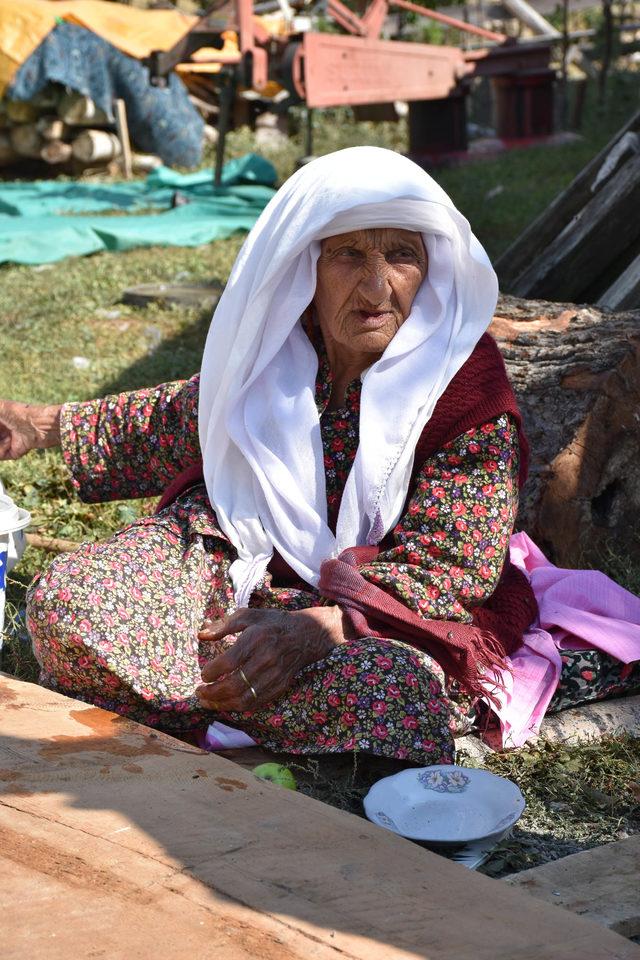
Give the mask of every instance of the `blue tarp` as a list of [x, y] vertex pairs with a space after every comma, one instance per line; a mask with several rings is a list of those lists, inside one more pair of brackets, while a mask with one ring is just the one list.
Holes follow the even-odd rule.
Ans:
[[[0, 263], [41, 264], [104, 250], [124, 250], [142, 246], [195, 246], [250, 229], [274, 193], [276, 173], [272, 165], [261, 157], [250, 154], [225, 164], [222, 188], [214, 189], [211, 169], [185, 175], [165, 168], [154, 171], [145, 181], [98, 183], [51, 181], [0, 183]], [[187, 201], [184, 205], [170, 208], [177, 191]], [[128, 211], [121, 216], [101, 216], [99, 212]], [[135, 214], [134, 210], [154, 210], [159, 212]]]
[[167, 88], [154, 87], [150, 84], [148, 70], [141, 62], [128, 56], [91, 31], [71, 23], [60, 22], [20, 67], [8, 91], [8, 97], [29, 101], [50, 82], [57, 82], [91, 98], [109, 118], [113, 118], [113, 99], [124, 99], [127, 111], [127, 117], [131, 138], [137, 149], [158, 155], [166, 165], [195, 167], [201, 162], [204, 122], [190, 101], [185, 86], [176, 74], [170, 74]]

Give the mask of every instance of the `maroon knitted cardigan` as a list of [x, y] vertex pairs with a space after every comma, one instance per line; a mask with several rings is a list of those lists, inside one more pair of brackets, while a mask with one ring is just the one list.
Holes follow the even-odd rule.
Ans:
[[[357, 568], [375, 561], [376, 556], [394, 544], [389, 534], [378, 547], [355, 547], [345, 550], [338, 558], [323, 562], [318, 589], [321, 595], [338, 603], [348, 616], [356, 636], [394, 637], [427, 652], [472, 695], [484, 694], [482, 679], [488, 670], [505, 667], [504, 657], [519, 647], [524, 632], [537, 616], [537, 606], [533, 592], [525, 576], [506, 560], [499, 583], [490, 598], [483, 605], [472, 608], [473, 624], [424, 619], [382, 589], [366, 581]], [[509, 413], [517, 423], [520, 449], [519, 485], [523, 484], [527, 474], [529, 447], [522, 429], [521, 416], [497, 345], [490, 335], [485, 334], [438, 401], [433, 413], [417, 444], [408, 500], [424, 462], [444, 445], [466, 431], [503, 413]], [[191, 486], [203, 481], [202, 462], [187, 468], [165, 491], [158, 508], [162, 509]], [[275, 584], [292, 583], [297, 576], [276, 552], [269, 566]]]

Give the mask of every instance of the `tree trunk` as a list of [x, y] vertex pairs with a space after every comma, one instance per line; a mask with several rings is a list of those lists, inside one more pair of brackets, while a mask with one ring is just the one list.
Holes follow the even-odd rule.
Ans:
[[554, 562], [562, 566], [597, 565], [608, 548], [640, 560], [640, 312], [613, 313], [590, 307], [522, 300], [505, 296], [500, 299], [491, 329], [503, 354], [522, 411], [525, 428], [531, 447], [530, 476], [523, 490], [518, 526], [526, 530]]

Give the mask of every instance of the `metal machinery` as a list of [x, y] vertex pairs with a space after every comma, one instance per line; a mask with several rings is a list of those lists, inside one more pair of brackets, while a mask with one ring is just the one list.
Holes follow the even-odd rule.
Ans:
[[[220, 103], [217, 175], [218, 182], [224, 151], [224, 140], [235, 90], [240, 86], [260, 92], [272, 80], [288, 91], [278, 104], [279, 111], [300, 103], [312, 108], [388, 103], [403, 99], [410, 104], [410, 153], [417, 156], [467, 148], [465, 98], [472, 77], [485, 76], [493, 78], [497, 107], [498, 136], [508, 139], [532, 137], [552, 133], [553, 71], [549, 69], [550, 44], [517, 41], [404, 0], [373, 0], [361, 17], [355, 14], [340, 0], [326, 0], [324, 11], [346, 33], [309, 31], [273, 37], [253, 14], [252, 0], [235, 0], [214, 6], [169, 51], [154, 51], [148, 59], [151, 82], [160, 86], [178, 64], [188, 62], [197, 50], [210, 47], [213, 59], [219, 59], [221, 70], [214, 76]], [[492, 45], [465, 52], [458, 47], [379, 39], [390, 5], [444, 23], [489, 41]], [[225, 31], [236, 31], [239, 45], [235, 53], [223, 52]]]

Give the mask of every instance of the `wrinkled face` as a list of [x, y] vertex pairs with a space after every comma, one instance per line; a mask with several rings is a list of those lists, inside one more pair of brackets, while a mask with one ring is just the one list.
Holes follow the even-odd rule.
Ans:
[[324, 239], [317, 267], [317, 282], [314, 300], [315, 310], [328, 351], [369, 358], [369, 363], [381, 355], [410, 312], [414, 298], [427, 272], [427, 256], [420, 233], [394, 228], [375, 228], [356, 231]]

